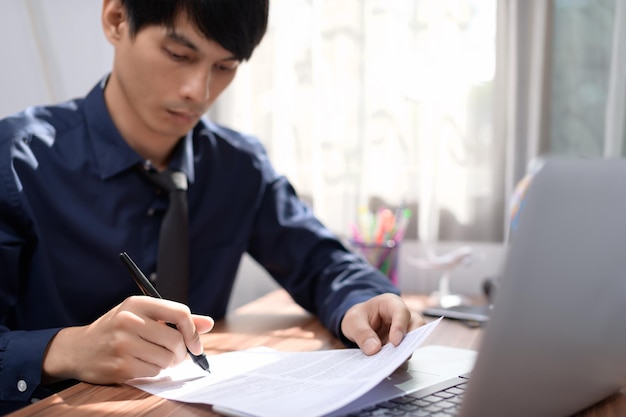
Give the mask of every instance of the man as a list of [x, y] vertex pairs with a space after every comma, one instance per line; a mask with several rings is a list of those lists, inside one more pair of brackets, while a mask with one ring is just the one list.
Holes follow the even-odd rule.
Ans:
[[[385, 342], [399, 344], [406, 332], [424, 323], [419, 316], [409, 311], [387, 279], [344, 248], [298, 198], [285, 178], [275, 174], [259, 141], [215, 124], [201, 117], [235, 77], [238, 65], [249, 58], [266, 31], [268, 0], [103, 0], [103, 31], [115, 50], [112, 71], [84, 98], [55, 106], [34, 107], [0, 122], [0, 391], [0, 398], [6, 410], [47, 394], [47, 388], [60, 381], [77, 380], [100, 384], [120, 383], [135, 377], [150, 376], [185, 359], [187, 347], [194, 355], [203, 351], [198, 334], [212, 330], [213, 320], [224, 316], [241, 255], [247, 251], [305, 308], [318, 315], [321, 321], [344, 342], [357, 344], [367, 355], [377, 352]], [[159, 229], [169, 198], [147, 179], [141, 170], [156, 172], [168, 168], [184, 173], [188, 182], [189, 232], [188, 304], [139, 296], [134, 283], [117, 258], [125, 250], [146, 273], [156, 272]], [[163, 321], [177, 325], [177, 330], [163, 325]]]

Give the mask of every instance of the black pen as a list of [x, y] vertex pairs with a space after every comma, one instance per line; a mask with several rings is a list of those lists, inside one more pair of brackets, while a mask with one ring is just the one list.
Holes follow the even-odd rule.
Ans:
[[[129, 271], [132, 277], [144, 295], [162, 299], [162, 298], [158, 292], [126, 252], [122, 252], [120, 255], [120, 259]], [[199, 355], [195, 355], [187, 349], [188, 353], [194, 362], [204, 370], [210, 372], [209, 364], [204, 352]], [[165, 323], [170, 327], [176, 329], [175, 325], [171, 323]]]

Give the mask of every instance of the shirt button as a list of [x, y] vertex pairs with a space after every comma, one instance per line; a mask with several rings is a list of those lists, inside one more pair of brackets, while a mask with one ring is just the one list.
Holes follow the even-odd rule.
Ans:
[[149, 276], [149, 280], [153, 283], [156, 283], [157, 279], [157, 274], [156, 272], [152, 272]]
[[155, 210], [151, 208], [147, 211], [148, 216], [153, 216], [155, 212]]
[[24, 392], [26, 391], [28, 387], [26, 381], [22, 380], [19, 380], [17, 383], [17, 388], [19, 392]]

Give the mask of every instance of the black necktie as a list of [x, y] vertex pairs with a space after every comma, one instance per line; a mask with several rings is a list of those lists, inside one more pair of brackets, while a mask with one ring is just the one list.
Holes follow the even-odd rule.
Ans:
[[186, 304], [188, 296], [189, 252], [188, 211], [186, 194], [187, 186], [187, 179], [184, 173], [167, 169], [160, 172], [140, 165], [139, 169], [145, 177], [160, 188], [169, 194], [169, 205], [162, 221], [159, 238], [157, 264], [157, 276], [156, 285], [163, 298], [180, 302]]

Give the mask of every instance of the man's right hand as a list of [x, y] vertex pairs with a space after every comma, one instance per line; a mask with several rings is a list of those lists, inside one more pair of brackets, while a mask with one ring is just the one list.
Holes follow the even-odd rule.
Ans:
[[[107, 384], [120, 383], [136, 377], [154, 376], [164, 369], [183, 361], [187, 354], [186, 348], [196, 355], [204, 351], [198, 335], [207, 332], [213, 328], [214, 322], [210, 317], [191, 314], [188, 307], [176, 302], [143, 296], [134, 296], [126, 299], [90, 325], [62, 329], [50, 342], [43, 360], [43, 383], [49, 383], [66, 379], [73, 379], [98, 384]], [[163, 323], [171, 323], [177, 325], [177, 330], [167, 326]]]

